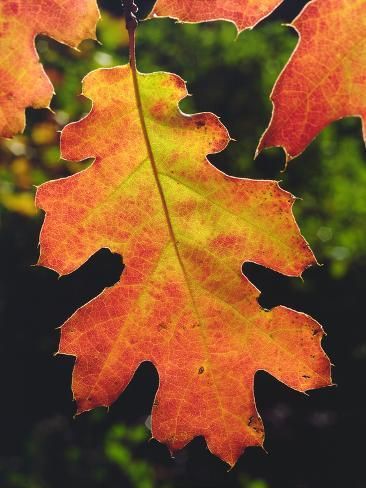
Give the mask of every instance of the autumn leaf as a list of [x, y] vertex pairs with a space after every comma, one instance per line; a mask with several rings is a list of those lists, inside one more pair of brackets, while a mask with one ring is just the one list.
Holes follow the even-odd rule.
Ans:
[[256, 0], [157, 0], [150, 17], [170, 17], [178, 20], [182, 22], [200, 22], [218, 20], [225, 20], [233, 22], [239, 31], [252, 28], [262, 20], [273, 12], [277, 6], [281, 4], [283, 0], [264, 0], [260, 2]]
[[29, 107], [40, 108], [48, 108], [53, 94], [53, 88], [39, 61], [34, 42], [37, 34], [44, 34], [70, 46], [77, 47], [81, 41], [87, 38], [95, 38], [95, 29], [99, 14], [95, 0], [0, 0], [0, 37], [1, 41], [0, 62], [0, 136], [11, 137], [15, 134], [24, 130], [25, 122], [25, 108]]
[[366, 133], [366, 0], [312, 0], [292, 24], [299, 35], [299, 42], [290, 60], [277, 81], [271, 96], [274, 107], [271, 121], [259, 144], [258, 151], [270, 146], [283, 146], [288, 160], [298, 156], [326, 125], [346, 116], [358, 116], [362, 119], [365, 140]]
[[79, 413], [101, 405], [110, 406], [126, 387], [142, 362], [151, 361], [157, 369], [160, 381], [152, 413], [152, 435], [174, 451], [183, 447], [195, 436], [204, 435], [210, 450], [232, 466], [247, 446], [260, 446], [263, 442], [263, 426], [255, 405], [253, 389], [255, 372], [265, 370], [290, 387], [301, 392], [330, 384], [330, 365], [320, 345], [323, 334], [321, 326], [307, 315], [279, 306], [270, 311], [262, 310], [257, 301], [259, 292], [241, 272], [243, 261], [251, 261], [290, 276], [299, 276], [305, 268], [314, 263], [314, 256], [299, 231], [292, 214], [293, 196], [280, 188], [276, 182], [233, 178], [218, 171], [206, 158], [206, 154], [221, 151], [229, 141], [228, 133], [217, 117], [210, 113], [187, 115], [178, 110], [178, 102], [187, 95], [185, 84], [178, 76], [166, 73], [136, 74], [127, 66], [93, 71], [84, 80], [82, 93], [93, 101], [93, 108], [85, 118], [66, 127], [61, 136], [62, 156], [70, 160], [96, 159], [92, 165], [77, 175], [43, 184], [37, 191], [37, 205], [47, 212], [40, 239], [41, 250], [39, 263], [64, 275], [74, 271], [101, 247], [123, 255], [125, 268], [120, 281], [78, 310], [62, 327], [59, 353], [76, 356], [73, 378], [73, 391]]

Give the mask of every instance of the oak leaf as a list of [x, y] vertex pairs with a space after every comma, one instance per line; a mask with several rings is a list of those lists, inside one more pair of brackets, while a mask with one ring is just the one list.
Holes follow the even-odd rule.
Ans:
[[284, 148], [288, 160], [299, 155], [326, 125], [346, 116], [358, 116], [362, 119], [364, 135], [366, 140], [366, 0], [312, 0], [303, 10], [291, 25], [299, 34], [298, 45], [275, 85], [271, 97], [274, 107], [271, 121], [259, 144], [258, 151], [270, 146], [280, 146]]
[[330, 384], [330, 364], [320, 345], [323, 334], [321, 326], [307, 315], [279, 306], [270, 311], [262, 310], [257, 301], [259, 292], [241, 271], [243, 261], [252, 261], [290, 276], [299, 276], [305, 268], [314, 262], [314, 256], [299, 231], [292, 214], [293, 196], [280, 188], [277, 182], [242, 179], [225, 175], [210, 164], [205, 155], [223, 150], [229, 141], [228, 133], [217, 117], [210, 113], [187, 115], [178, 110], [178, 102], [187, 95], [185, 84], [178, 76], [162, 73], [133, 75], [129, 66], [91, 72], [83, 81], [83, 94], [94, 102], [92, 110], [83, 120], [66, 126], [61, 135], [62, 156], [70, 160], [96, 159], [86, 170], [69, 177], [43, 184], [37, 191], [37, 205], [47, 211], [40, 239], [41, 250], [39, 263], [63, 275], [74, 271], [101, 247], [123, 255], [125, 267], [120, 281], [78, 310], [62, 327], [59, 353], [76, 356], [72, 382], [78, 413], [103, 405], [109, 406], [126, 387], [142, 362], [151, 361], [158, 371], [160, 382], [152, 413], [152, 435], [175, 452], [196, 436], [203, 434], [211, 451], [233, 466], [246, 446], [263, 445], [263, 426], [255, 405], [253, 389], [255, 372], [265, 370], [290, 387], [302, 392]]
[[35, 47], [35, 37], [39, 34], [44, 34], [70, 46], [77, 47], [83, 39], [95, 38], [96, 24], [99, 18], [99, 12], [95, 0], [0, 0], [0, 38], [1, 42], [0, 61], [0, 136], [11, 137], [15, 134], [24, 130], [25, 122], [25, 107], [48, 108], [54, 91], [53, 87], [40, 62]]
[[239, 31], [252, 28], [262, 20], [273, 12], [277, 6], [281, 4], [283, 0], [265, 0], [258, 2], [258, 0], [157, 0], [150, 17], [170, 17], [178, 20], [182, 22], [200, 22], [218, 20], [225, 20], [233, 22]]

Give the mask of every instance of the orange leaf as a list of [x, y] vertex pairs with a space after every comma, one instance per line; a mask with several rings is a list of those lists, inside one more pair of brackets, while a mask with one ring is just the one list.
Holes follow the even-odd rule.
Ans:
[[263, 445], [263, 427], [255, 406], [253, 388], [255, 372], [265, 370], [289, 386], [301, 392], [330, 384], [329, 362], [319, 344], [324, 333], [318, 323], [308, 316], [281, 306], [265, 312], [257, 303], [258, 291], [241, 272], [242, 261], [255, 262], [290, 276], [297, 276], [314, 261], [314, 256], [301, 235], [292, 215], [293, 196], [280, 188], [275, 181], [258, 181], [229, 177], [212, 166], [205, 155], [223, 150], [229, 141], [228, 133], [217, 117], [210, 113], [187, 115], [179, 111], [177, 103], [187, 95], [185, 84], [178, 76], [166, 73], [136, 74], [135, 84], [129, 66], [93, 71], [84, 80], [83, 93], [95, 103], [90, 113], [80, 121], [69, 125], [63, 130], [61, 141], [63, 158], [74, 160], [94, 157], [95, 161], [89, 168], [68, 178], [46, 183], [37, 190], [37, 205], [47, 212], [40, 239], [41, 251], [39, 263], [63, 274], [71, 273], [102, 247], [122, 255], [126, 267], [119, 282], [79, 309], [62, 327], [60, 353], [77, 356], [73, 377], [73, 389], [79, 413], [101, 405], [110, 405], [126, 387], [142, 361], [151, 361], [158, 370], [160, 381], [152, 416], [153, 436], [168, 445], [172, 451], [181, 448], [195, 436], [204, 435], [210, 450], [232, 466], [246, 446]]
[[218, 20], [225, 20], [233, 22], [239, 31], [252, 28], [262, 20], [273, 12], [277, 6], [281, 4], [283, 0], [264, 0], [259, 2], [258, 0], [157, 0], [153, 10], [150, 16], [169, 17], [176, 19], [183, 22], [200, 22]]
[[292, 24], [299, 35], [299, 43], [293, 55], [277, 81], [271, 96], [274, 107], [271, 121], [259, 144], [258, 151], [270, 146], [283, 146], [288, 160], [298, 156], [327, 124], [347, 116], [358, 116], [362, 118], [365, 140], [366, 138], [366, 0], [312, 0]]
[[95, 0], [0, 0], [0, 37], [1, 41], [0, 62], [0, 136], [11, 137], [15, 134], [24, 130], [25, 122], [25, 108], [29, 107], [40, 108], [48, 108], [53, 94], [53, 88], [40, 63], [34, 44], [35, 37], [39, 34], [44, 34], [70, 46], [77, 47], [81, 41], [87, 38], [95, 38], [95, 29], [99, 14]]

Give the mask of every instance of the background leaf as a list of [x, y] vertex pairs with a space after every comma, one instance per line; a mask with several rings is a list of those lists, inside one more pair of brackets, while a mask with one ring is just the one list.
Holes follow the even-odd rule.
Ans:
[[271, 121], [259, 144], [258, 151], [266, 147], [280, 146], [284, 148], [288, 160], [299, 155], [325, 126], [341, 118], [348, 116], [359, 116], [363, 124], [365, 139], [366, 101], [366, 0], [350, 1], [344, 0], [314, 0], [307, 5], [292, 25], [299, 34], [299, 42], [297, 47], [276, 83], [271, 96], [274, 107]]
[[0, 136], [11, 137], [15, 134], [24, 130], [25, 122], [25, 116], [24, 112], [26, 107], [43, 108], [49, 107], [54, 88], [39, 62], [34, 45], [35, 37], [41, 33], [76, 48], [83, 39], [95, 37], [96, 24], [99, 18], [99, 13], [95, 0], [3, 0], [0, 4], [0, 36], [1, 40], [0, 63]]

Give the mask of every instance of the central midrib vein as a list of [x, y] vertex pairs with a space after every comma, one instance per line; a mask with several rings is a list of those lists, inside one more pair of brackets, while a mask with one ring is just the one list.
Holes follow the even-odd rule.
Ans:
[[[207, 354], [209, 352], [202, 328], [202, 321], [195, 301], [188, 274], [178, 248], [175, 233], [172, 224], [168, 207], [162, 186], [159, 178], [159, 174], [146, 125], [144, 115], [138, 79], [137, 69], [135, 63], [130, 64], [133, 81], [135, 98], [144, 139], [148, 155], [157, 187], [159, 192], [169, 232], [170, 238], [173, 244], [176, 255], [184, 277], [194, 311], [198, 321], [200, 322], [200, 329]], [[223, 416], [225, 410], [221, 403], [221, 399], [219, 393], [216, 383], [211, 372], [210, 372], [216, 391], [222, 414]], [[226, 424], [224, 421], [226, 430]]]

